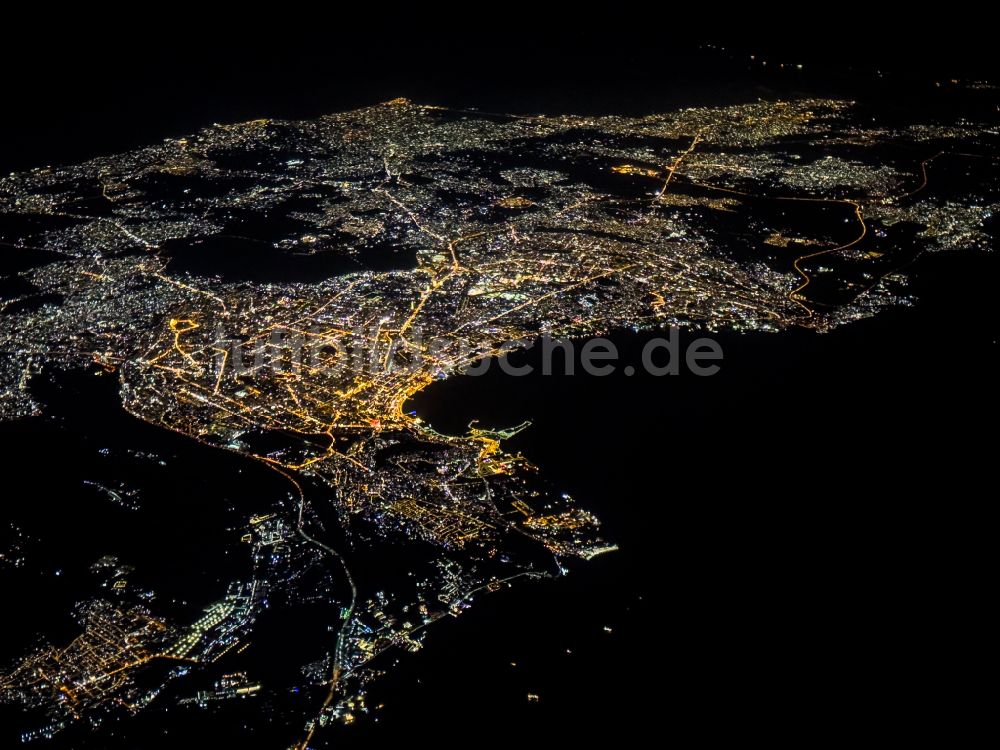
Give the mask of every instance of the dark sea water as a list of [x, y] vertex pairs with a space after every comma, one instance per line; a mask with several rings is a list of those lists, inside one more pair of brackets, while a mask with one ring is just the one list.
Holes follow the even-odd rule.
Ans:
[[[494, 367], [487, 375], [438, 381], [412, 401], [416, 411], [439, 430], [460, 432], [473, 417], [488, 426], [508, 426], [530, 418], [534, 424], [507, 444], [540, 466], [545, 476], [600, 516], [621, 550], [577, 567], [565, 580], [528, 587], [480, 605], [450, 637], [440, 637], [446, 656], [428, 641], [426, 670], [413, 672], [424, 688], [385, 710], [385, 724], [411, 723], [440, 706], [511, 740], [532, 729], [582, 741], [603, 733], [639, 740], [654, 727], [726, 737], [734, 730], [777, 736], [841, 711], [855, 718], [879, 710], [883, 685], [902, 679], [919, 685], [932, 667], [913, 656], [934, 621], [929, 602], [964, 597], [965, 584], [944, 571], [976, 568], [983, 553], [972, 540], [985, 511], [981, 486], [992, 462], [988, 438], [996, 419], [995, 253], [926, 256], [914, 270], [918, 303], [827, 333], [713, 334], [726, 355], [716, 376], [511, 376]], [[643, 343], [661, 333], [611, 335], [624, 363], [638, 363]], [[517, 362], [540, 366], [540, 355], [530, 351]], [[539, 703], [527, 703], [528, 691], [540, 694]]]

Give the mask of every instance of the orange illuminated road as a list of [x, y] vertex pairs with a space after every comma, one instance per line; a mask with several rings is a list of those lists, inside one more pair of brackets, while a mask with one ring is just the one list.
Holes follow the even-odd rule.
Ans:
[[802, 261], [813, 259], [821, 256], [842, 251], [854, 246], [861, 242], [867, 234], [868, 229], [863, 217], [860, 204], [852, 201], [844, 201], [855, 206], [855, 215], [860, 225], [861, 230], [858, 236], [848, 243], [835, 247], [799, 256], [793, 263], [793, 267], [803, 279], [802, 283], [788, 294], [788, 298], [801, 306], [809, 318], [813, 315], [813, 310], [804, 304], [801, 292], [810, 284], [812, 279], [803, 269], [801, 265]]
[[[849, 199], [772, 196], [755, 194], [727, 187], [723, 187], [688, 179], [687, 183], [702, 188], [750, 198], [767, 200], [843, 204], [853, 206], [856, 220], [860, 228], [859, 235], [847, 243], [823, 250], [798, 256], [794, 259], [792, 266], [802, 281], [797, 287], [788, 293], [788, 299], [794, 302], [804, 310], [807, 317], [812, 317], [815, 313], [806, 303], [807, 301], [802, 293], [811, 283], [812, 279], [802, 266], [802, 262], [826, 255], [837, 253], [855, 246], [867, 236], [868, 228], [864, 218], [862, 200]], [[899, 194], [870, 200], [871, 204], [883, 204], [896, 203], [918, 194], [927, 188], [929, 181], [928, 166], [940, 157], [948, 155], [974, 158], [997, 159], [993, 157], [969, 153], [946, 151], [941, 151], [919, 162], [920, 180], [914, 188]], [[873, 288], [873, 284], [865, 289]]]
[[661, 199], [666, 193], [673, 178], [676, 172], [683, 162], [686, 157], [690, 155], [694, 151], [702, 137], [701, 131], [694, 136], [691, 144], [685, 151], [678, 155], [672, 164], [667, 170], [667, 174], [662, 187], [656, 196], [657, 200]]
[[336, 550], [311, 536], [304, 529], [304, 515], [305, 493], [300, 483], [288, 473], [272, 464], [266, 464], [291, 483], [299, 497], [297, 524], [297, 532], [308, 542], [319, 547], [335, 557], [341, 565], [351, 590], [351, 599], [337, 636], [333, 652], [331, 673], [328, 692], [317, 714], [316, 720], [312, 721], [306, 736], [297, 747], [301, 750], [305, 750], [314, 735], [319, 717], [331, 704], [335, 697], [342, 672], [344, 641], [344, 634], [349, 626], [358, 596], [356, 585], [344, 559]]

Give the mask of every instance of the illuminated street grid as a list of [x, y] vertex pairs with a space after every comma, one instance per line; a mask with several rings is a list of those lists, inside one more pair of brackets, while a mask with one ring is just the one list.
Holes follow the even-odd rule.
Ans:
[[[364, 712], [365, 664], [390, 647], [419, 648], [425, 625], [463, 610], [475, 595], [503, 588], [514, 578], [560, 574], [569, 558], [588, 558], [614, 548], [600, 535], [599, 520], [544, 484], [533, 467], [501, 446], [514, 431], [472, 426], [461, 436], [442, 435], [406, 410], [412, 395], [515, 342], [664, 326], [768, 332], [800, 327], [823, 331], [911, 302], [902, 269], [913, 257], [894, 255], [894, 230], [914, 226], [918, 252], [987, 245], [983, 225], [996, 209], [996, 182], [970, 181], [964, 192], [934, 190], [936, 169], [981, 169], [996, 153], [996, 129], [971, 122], [892, 128], [861, 120], [847, 101], [806, 100], [691, 109], [645, 117], [512, 116], [444, 109], [398, 101], [306, 122], [258, 121], [207, 128], [196, 135], [71, 167], [37, 169], [0, 180], [2, 251], [59, 254], [19, 275], [30, 289], [0, 303], [0, 416], [14, 418], [38, 411], [27, 384], [44, 367], [94, 367], [117, 374], [124, 409], [143, 420], [264, 463], [287, 478], [291, 498], [274, 516], [251, 520], [245, 537], [255, 561], [253, 582], [238, 582], [195, 623], [167, 625], [145, 610], [95, 602], [81, 612], [82, 635], [67, 647], [30, 654], [2, 683], [2, 699], [52, 707], [52, 732], [78, 716], [143, 705], [156, 694], [131, 686], [130, 675], [151, 662], [165, 662], [169, 679], [247, 647], [261, 601], [320, 560], [341, 604], [336, 636], [303, 675], [320, 693], [303, 725], [303, 748], [323, 725]], [[425, 543], [426, 569], [414, 573], [411, 591], [358, 591], [346, 562], [308, 519], [318, 503], [334, 509], [343, 524], [370, 538]], [[184, 701], [195, 707], [268, 688], [237, 672]], [[277, 259], [281, 281], [244, 277], [244, 251]], [[367, 367], [340, 366], [352, 351], [368, 352]], [[337, 272], [311, 273], [309, 263], [340, 262]]]

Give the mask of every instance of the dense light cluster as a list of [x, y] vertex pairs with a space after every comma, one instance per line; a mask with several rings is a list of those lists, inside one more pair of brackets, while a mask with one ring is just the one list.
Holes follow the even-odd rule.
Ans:
[[[330, 695], [306, 732], [363, 710], [364, 665], [388, 647], [419, 648], [423, 627], [512, 581], [562, 572], [562, 560], [610, 551], [597, 518], [546, 487], [522, 458], [502, 450], [512, 431], [471, 428], [462, 436], [442, 435], [407, 411], [407, 399], [434, 381], [543, 335], [581, 337], [621, 329], [672, 325], [776, 331], [798, 326], [823, 331], [910, 301], [898, 269], [921, 251], [985, 245], [984, 225], [996, 209], [996, 183], [928, 192], [929, 171], [957, 160], [991, 160], [996, 138], [987, 126], [920, 126], [904, 129], [860, 125], [847, 102], [808, 100], [693, 109], [646, 117], [513, 116], [450, 110], [398, 101], [306, 122], [259, 121], [208, 128], [193, 136], [71, 167], [38, 169], [0, 179], [0, 251], [16, 263], [0, 291], [0, 419], [34, 414], [31, 380], [47, 367], [100, 368], [118, 375], [123, 407], [143, 420], [264, 463], [290, 480], [291, 498], [246, 528], [255, 578], [237, 582], [195, 622], [166, 624], [145, 609], [98, 601], [83, 611], [84, 633], [69, 646], [31, 653], [6, 679], [0, 697], [33, 705], [52, 700], [54, 721], [107, 709], [125, 693], [135, 706], [157, 695], [135, 689], [130, 675], [150, 661], [169, 660], [193, 667], [242, 648], [269, 596], [317, 596], [339, 603], [338, 637], [327, 658], [308, 665], [303, 678], [329, 686]], [[309, 509], [321, 503], [368, 538], [420, 546], [410, 589], [359, 593], [344, 563], [350, 591], [336, 592], [328, 569], [318, 588], [300, 585], [320, 561], [341, 556], [316, 538]], [[241, 671], [184, 700], [197, 706], [258, 692], [262, 685]], [[356, 351], [367, 352], [365, 366], [338, 366]], [[301, 482], [323, 490], [307, 497]]]

